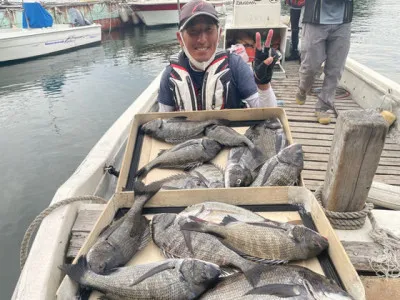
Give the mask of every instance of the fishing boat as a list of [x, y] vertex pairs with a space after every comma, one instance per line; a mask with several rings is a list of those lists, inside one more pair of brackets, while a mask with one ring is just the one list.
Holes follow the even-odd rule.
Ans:
[[0, 61], [1, 63], [48, 55], [101, 42], [101, 26], [96, 24], [90, 24], [82, 22], [79, 24], [53, 24], [53, 19], [49, 13], [37, 2], [23, 2], [24, 9], [23, 16], [23, 28], [0, 29]]
[[[62, 264], [71, 247], [71, 236], [81, 235], [81, 244], [75, 246], [78, 250], [98, 219], [106, 204], [91, 204], [73, 203], [53, 211], [43, 220], [35, 238], [11, 299], [28, 299], [41, 300], [54, 299], [64, 275], [57, 266]], [[137, 114], [157, 111], [157, 96], [161, 73], [154, 80], [132, 104], [105, 133], [70, 177], [57, 191], [49, 205], [54, 205], [68, 198], [86, 195], [95, 195], [108, 200], [112, 199], [117, 187], [116, 170], [123, 168], [123, 159], [126, 150], [132, 119]], [[330, 150], [336, 117], [332, 115], [332, 124], [326, 126], [318, 125], [313, 114], [313, 107], [316, 101], [315, 93], [309, 96], [307, 105], [299, 106], [295, 104], [294, 96], [298, 80], [298, 64], [294, 62], [285, 62], [284, 67], [286, 74], [284, 79], [275, 79], [272, 83], [278, 100], [282, 100], [294, 141], [303, 144], [305, 155], [305, 168], [302, 173], [305, 187], [314, 192], [323, 182]], [[338, 92], [336, 106], [338, 114], [348, 110], [372, 108], [377, 109], [384, 107], [400, 117], [400, 85], [348, 57]], [[388, 137], [386, 142], [374, 180], [392, 187], [395, 194], [400, 182], [400, 144]], [[400, 291], [398, 281], [386, 283], [371, 279], [376, 277], [364, 277], [363, 281], [367, 291], [367, 299], [377, 299], [390, 290], [396, 296]], [[335, 230], [341, 241], [360, 241], [373, 244], [367, 235], [371, 225], [368, 221], [362, 229], [349, 232]], [[398, 233], [399, 223], [399, 212], [374, 209], [373, 212], [379, 225], [387, 228], [389, 222]], [[77, 221], [84, 213], [87, 217], [84, 230], [75, 226]], [[314, 88], [317, 89], [321, 86], [322, 80], [316, 80]], [[398, 133], [400, 128], [394, 126], [392, 133]], [[251, 23], [246, 27], [260, 28], [259, 24], [253, 27]], [[227, 26], [233, 30], [242, 27]], [[384, 299], [398, 299], [388, 297]]]
[[[178, 8], [179, 4], [174, 0], [136, 0], [138, 1], [129, 2], [129, 4], [132, 9], [146, 26], [172, 25], [178, 23]], [[218, 12], [223, 13], [224, 11], [224, 2], [221, 0], [214, 0], [208, 2], [212, 3]], [[187, 0], [182, 0], [184, 1], [180, 1], [180, 7], [187, 3]]]

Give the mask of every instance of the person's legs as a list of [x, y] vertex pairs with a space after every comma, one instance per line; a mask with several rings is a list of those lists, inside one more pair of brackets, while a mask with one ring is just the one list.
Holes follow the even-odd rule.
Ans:
[[326, 40], [328, 36], [328, 25], [317, 25], [306, 23], [303, 25], [303, 29], [301, 45], [301, 64], [299, 72], [299, 90], [296, 95], [296, 102], [301, 105], [305, 103], [306, 95], [310, 90], [314, 81], [314, 77], [320, 69], [321, 65], [326, 58]]
[[325, 111], [332, 108], [336, 89], [342, 75], [350, 46], [350, 41], [351, 27], [350, 22], [346, 24], [336, 25], [331, 25], [331, 31], [328, 37], [326, 47], [326, 54], [327, 56], [324, 68], [324, 80], [321, 92], [318, 96], [318, 101], [316, 105], [316, 111]]
[[291, 38], [292, 44], [291, 55], [286, 59], [287, 61], [300, 59], [300, 56], [298, 51], [299, 33], [299, 22], [301, 13], [301, 9], [290, 9], [291, 32]]

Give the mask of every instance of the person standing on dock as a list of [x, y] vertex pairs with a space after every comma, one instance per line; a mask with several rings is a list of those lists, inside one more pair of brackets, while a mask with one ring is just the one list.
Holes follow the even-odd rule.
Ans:
[[301, 45], [301, 64], [299, 72], [300, 79], [298, 92], [296, 94], [296, 102], [301, 105], [305, 104], [307, 94], [310, 90], [314, 81], [314, 77], [320, 69], [323, 62], [325, 61], [324, 70], [324, 79], [322, 89], [318, 96], [318, 100], [315, 107], [315, 112], [318, 122], [322, 124], [330, 124], [330, 115], [327, 110], [334, 109], [333, 104], [336, 88], [339, 82], [343, 72], [350, 45], [351, 25], [353, 10], [353, 0], [307, 0], [305, 3], [303, 19], [303, 29]]
[[299, 32], [299, 27], [301, 12], [301, 10], [305, 3], [305, 0], [286, 0], [285, 3], [290, 6], [290, 13], [291, 35], [291, 39], [292, 45], [291, 52], [290, 56], [286, 58], [286, 61], [300, 60], [299, 50], [298, 52]]
[[170, 65], [166, 67], [161, 79], [158, 100], [160, 112], [209, 110], [220, 109], [230, 109], [248, 107], [270, 107], [277, 106], [276, 98], [270, 83], [273, 72], [273, 68], [278, 58], [277, 54], [270, 46], [273, 34], [272, 29], [268, 34], [264, 49], [261, 45], [261, 37], [259, 33], [256, 34], [256, 53], [253, 65], [253, 71], [240, 56], [217, 48], [222, 32], [216, 10], [210, 3], [200, 0], [191, 0], [182, 7], [179, 20], [179, 30], [176, 36], [183, 50], [170, 58]]

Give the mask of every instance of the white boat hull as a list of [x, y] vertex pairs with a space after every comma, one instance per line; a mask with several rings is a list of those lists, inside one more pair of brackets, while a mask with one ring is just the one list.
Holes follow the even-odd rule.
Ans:
[[[133, 4], [131, 6], [143, 23], [147, 26], [172, 25], [178, 23], [178, 15], [177, 2], [166, 0], [168, 1], [156, 1], [136, 2]], [[208, 1], [215, 6], [217, 12], [224, 13], [224, 1]], [[180, 4], [182, 6], [188, 1], [181, 1]]]
[[136, 11], [136, 12], [138, 16], [146, 26], [172, 25], [178, 23], [178, 14], [177, 10], [158, 10], [156, 11]]
[[96, 24], [79, 27], [70, 27], [67, 25], [57, 25], [50, 28], [30, 29], [20, 29], [0, 30], [0, 62], [5, 62], [36, 57], [46, 55], [63, 51], [96, 43], [101, 42], [101, 26]]

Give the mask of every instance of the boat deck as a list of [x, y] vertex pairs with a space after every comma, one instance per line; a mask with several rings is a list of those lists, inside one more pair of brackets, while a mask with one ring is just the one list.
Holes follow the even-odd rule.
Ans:
[[[322, 86], [322, 80], [316, 80], [311, 91], [311, 95], [307, 95], [307, 102], [303, 105], [298, 105], [295, 101], [295, 95], [299, 78], [298, 75], [299, 64], [296, 62], [287, 62], [285, 65], [286, 75], [286, 79], [272, 82], [273, 88], [278, 100], [283, 100], [283, 108], [285, 109], [294, 141], [303, 145], [305, 163], [302, 174], [306, 187], [312, 191], [322, 184], [324, 180], [335, 128], [336, 118], [332, 113], [332, 121], [330, 125], [322, 125], [316, 122], [316, 118], [314, 114], [314, 106], [317, 100], [316, 93]], [[387, 137], [376, 174], [373, 180], [383, 183], [400, 186], [400, 144]], [[344, 111], [362, 109], [352, 98], [350, 93], [338, 87], [335, 102], [335, 106], [338, 114]]]
[[[274, 81], [273, 86], [277, 99], [283, 101], [283, 107], [286, 112], [294, 141], [303, 145], [305, 162], [302, 174], [306, 187], [312, 191], [322, 184], [324, 180], [336, 123], [336, 117], [332, 113], [332, 123], [328, 125], [321, 125], [317, 123], [314, 114], [314, 107], [316, 100], [316, 93], [322, 84], [322, 80], [316, 80], [311, 95], [307, 97], [307, 103], [301, 106], [295, 103], [295, 96], [298, 80], [298, 63], [290, 62], [285, 64], [286, 78]], [[66, 256], [67, 262], [71, 262], [75, 257], [105, 206], [97, 204], [87, 204], [82, 206], [72, 229], [71, 237]], [[400, 186], [400, 145], [391, 139], [387, 138], [377, 171], [374, 180], [388, 184]], [[385, 279], [374, 276], [360, 276], [366, 290], [367, 300], [377, 299], [381, 296], [386, 299], [397, 299], [400, 292], [400, 279]], [[352, 98], [350, 93], [338, 88], [335, 103], [338, 114], [347, 110], [362, 109]], [[368, 256], [353, 252], [345, 247], [350, 259], [357, 270], [362, 274], [368, 275], [373, 274], [368, 263]], [[375, 249], [373, 243], [368, 243], [367, 248]]]

